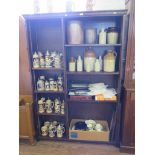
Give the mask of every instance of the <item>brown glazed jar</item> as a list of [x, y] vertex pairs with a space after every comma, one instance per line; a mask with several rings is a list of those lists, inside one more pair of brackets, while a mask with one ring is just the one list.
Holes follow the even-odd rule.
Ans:
[[84, 68], [86, 72], [89, 72], [94, 71], [94, 67], [96, 58], [96, 55], [92, 48], [87, 48], [89, 49], [86, 49], [84, 57]]

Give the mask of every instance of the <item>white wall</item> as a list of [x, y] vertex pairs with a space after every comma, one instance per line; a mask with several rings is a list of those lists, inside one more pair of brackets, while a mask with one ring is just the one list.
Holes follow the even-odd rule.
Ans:
[[[125, 0], [95, 0], [94, 10], [121, 10], [125, 9]], [[33, 6], [33, 0], [20, 0], [20, 13], [23, 14], [29, 14], [34, 13]], [[50, 2], [52, 2], [53, 7], [52, 12], [65, 12], [65, 5], [67, 0], [50, 0]], [[88, 0], [72, 0], [74, 3], [75, 7], [75, 11], [86, 11], [86, 1]], [[47, 5], [47, 0], [39, 0], [40, 8], [40, 12], [42, 13], [46, 13], [48, 12]]]

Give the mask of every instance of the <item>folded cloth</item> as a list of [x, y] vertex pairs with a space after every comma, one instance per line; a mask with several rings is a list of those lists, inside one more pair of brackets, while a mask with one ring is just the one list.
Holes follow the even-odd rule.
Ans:
[[93, 83], [95, 84], [90, 84], [88, 85], [90, 89], [91, 88], [99, 88], [97, 89], [102, 88], [107, 88], [108, 85], [106, 85], [103, 83]]

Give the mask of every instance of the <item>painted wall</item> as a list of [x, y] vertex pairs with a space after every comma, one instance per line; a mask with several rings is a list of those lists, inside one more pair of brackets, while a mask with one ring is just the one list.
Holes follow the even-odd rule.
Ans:
[[[40, 9], [40, 13], [45, 13], [50, 12], [49, 9], [53, 11], [52, 12], [65, 12], [66, 10], [66, 2], [67, 0], [22, 0], [18, 3], [20, 3], [20, 14], [33, 14], [34, 12], [34, 2], [39, 2], [38, 4]], [[95, 1], [94, 10], [121, 10], [125, 9], [125, 0], [93, 0]], [[74, 4], [74, 11], [86, 11], [86, 1], [88, 0], [72, 0]], [[51, 5], [52, 7], [49, 6]], [[46, 2], [48, 1], [48, 3]]]

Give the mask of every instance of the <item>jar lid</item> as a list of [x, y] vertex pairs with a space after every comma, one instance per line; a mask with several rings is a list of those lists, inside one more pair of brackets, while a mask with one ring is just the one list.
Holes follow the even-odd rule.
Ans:
[[109, 27], [107, 30], [107, 32], [118, 32], [119, 30], [119, 28], [117, 27]]

